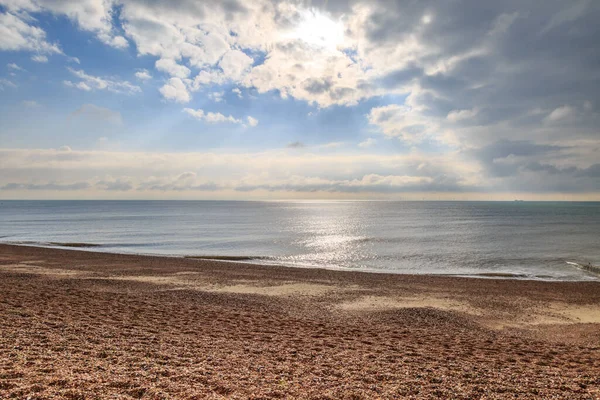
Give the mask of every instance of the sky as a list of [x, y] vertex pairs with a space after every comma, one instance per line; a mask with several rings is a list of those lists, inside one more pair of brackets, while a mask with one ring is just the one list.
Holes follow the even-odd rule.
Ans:
[[447, 0], [349, 0], [282, 1], [278, 0], [0, 0], [0, 199], [391, 199], [414, 200], [600, 200], [600, 2], [593, 0]]

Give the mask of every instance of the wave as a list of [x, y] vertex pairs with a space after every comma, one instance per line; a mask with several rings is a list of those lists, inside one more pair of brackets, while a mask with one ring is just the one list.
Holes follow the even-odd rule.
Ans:
[[600, 266], [595, 266], [588, 262], [589, 263], [584, 263], [582, 264], [577, 262], [567, 261], [565, 263], [573, 266], [579, 269], [587, 271], [596, 274], [600, 274]]
[[6, 242], [7, 244], [24, 245], [34, 246], [51, 247], [60, 247], [81, 248], [91, 248], [102, 247], [105, 245], [95, 243], [73, 242], [53, 242], [31, 241], [13, 241], [11, 242]]
[[184, 258], [189, 259], [207, 260], [226, 261], [250, 261], [255, 260], [268, 259], [265, 257], [261, 257], [241, 256], [184, 256]]

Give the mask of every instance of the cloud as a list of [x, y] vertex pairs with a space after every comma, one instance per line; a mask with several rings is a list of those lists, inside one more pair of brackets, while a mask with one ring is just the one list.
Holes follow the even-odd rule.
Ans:
[[62, 52], [57, 44], [53, 44], [46, 41], [46, 32], [38, 27], [28, 24], [29, 18], [23, 14], [14, 14], [10, 12], [0, 12], [0, 50], [9, 51], [29, 51], [49, 54], [56, 53], [60, 54]]
[[459, 110], [454, 110], [449, 113], [448, 112], [447, 118], [449, 121], [454, 122], [471, 119], [477, 115], [479, 111], [478, 109], [474, 108], [475, 109]]
[[81, 90], [87, 91], [91, 91], [93, 89], [84, 82], [73, 83], [72, 81], [66, 80], [62, 82], [64, 83], [63, 84], [69, 87], [77, 88]]
[[[599, 13], [598, 5], [590, 1], [579, 1], [572, 4], [549, 3], [539, 6], [529, 3], [499, 3], [484, 8], [472, 0], [460, 0], [455, 6], [401, 0], [391, 3], [383, 0], [342, 2], [334, 1], [308, 7], [301, 2], [274, 2], [263, 0], [248, 2], [199, 2], [183, 0], [175, 4], [162, 0], [101, 1], [91, 0], [72, 2], [14, 0], [7, 3], [7, 18], [42, 12], [68, 16], [82, 29], [95, 33], [99, 39], [112, 46], [123, 47], [132, 41], [139, 55], [148, 55], [155, 58], [157, 69], [182, 80], [187, 96], [172, 96], [180, 99], [191, 96], [202, 87], [230, 82], [238, 86], [256, 89], [258, 93], [274, 92], [284, 98], [291, 97], [324, 107], [336, 105], [352, 106], [364, 99], [380, 96], [409, 94], [415, 115], [440, 122], [454, 110], [487, 110], [481, 117], [493, 121], [495, 111], [506, 118], [517, 118], [520, 110], [529, 109], [542, 98], [544, 108], [555, 108], [578, 97], [578, 91], [594, 96], [594, 52], [581, 52], [597, 39], [593, 24]], [[472, 133], [457, 133], [458, 140]], [[527, 45], [522, 37], [532, 38]], [[462, 13], [465, 8], [473, 12]]]
[[22, 102], [23, 105], [28, 108], [35, 108], [41, 106], [34, 100], [26, 100]]
[[[373, 136], [359, 144], [363, 154], [378, 134], [403, 144], [402, 151], [440, 152], [455, 161], [444, 165], [460, 189], [475, 187], [485, 191], [528, 189], [534, 191], [563, 190], [572, 192], [595, 189], [594, 175], [600, 132], [595, 105], [600, 104], [600, 90], [597, 73], [600, 3], [592, 1], [556, 2], [530, 2], [516, 1], [485, 3], [473, 0], [452, 2], [367, 0], [312, 2], [255, 0], [251, 2], [231, 1], [213, 2], [152, 0], [67, 2], [40, 0], [5, 0], [0, 15], [0, 51], [25, 51], [46, 57], [62, 52], [58, 43], [52, 43], [35, 18], [44, 13], [66, 17], [110, 46], [123, 47], [132, 44], [130, 51], [155, 67], [147, 75], [168, 74], [159, 91], [166, 100], [189, 104], [193, 96], [221, 99], [213, 93], [230, 91], [247, 102], [281, 97], [286, 108], [313, 106], [310, 123], [322, 123], [321, 117], [343, 115], [345, 106], [363, 117], [367, 127], [360, 125], [343, 140], [355, 142], [357, 137]], [[366, 176], [392, 177], [419, 176], [417, 172], [347, 167], [351, 172], [343, 176], [335, 164], [324, 164], [325, 173], [295, 171], [292, 175], [338, 183], [360, 181]], [[64, 84], [85, 91], [109, 90], [135, 94], [142, 89], [114, 77], [94, 76], [72, 69], [73, 77]], [[185, 112], [205, 122], [256, 126], [254, 117], [229, 115], [190, 108]], [[262, 181], [236, 176], [239, 187], [274, 187], [283, 183], [287, 177], [277, 176]], [[234, 188], [230, 182], [202, 180], [196, 183]], [[428, 175], [440, 188], [443, 172]], [[11, 81], [3, 78], [0, 88], [16, 87]], [[138, 71], [135, 78], [145, 80], [147, 74]], [[299, 136], [289, 140], [300, 142], [307, 139]], [[470, 173], [460, 168], [469, 164]], [[285, 152], [299, 155], [309, 152]], [[140, 178], [133, 177], [134, 187]]]
[[144, 81], [152, 79], [152, 77], [148, 70], [144, 69], [141, 69], [135, 73], [135, 77], [140, 80], [143, 81]]
[[318, 148], [325, 149], [335, 149], [343, 146], [344, 144], [344, 142], [339, 141], [337, 142], [331, 142], [327, 143], [317, 146]]
[[105, 78], [94, 76], [87, 74], [82, 70], [78, 70], [68, 67], [67, 69], [76, 77], [81, 80], [78, 82], [64, 81], [64, 84], [68, 86], [77, 88], [85, 91], [100, 90], [106, 90], [114, 93], [127, 94], [133, 94], [141, 92], [141, 88], [126, 81], [117, 80], [113, 78]]
[[253, 62], [253, 59], [242, 52], [238, 50], [231, 50], [224, 54], [220, 61], [218, 65], [226, 76], [235, 81], [239, 81], [249, 70]]
[[259, 121], [255, 118], [251, 116], [248, 116], [247, 119], [248, 125], [251, 127], [256, 127], [258, 125]]
[[377, 140], [373, 138], [367, 138], [367, 139], [359, 143], [358, 146], [362, 148], [368, 148], [374, 146], [377, 142]]
[[120, 177], [115, 179], [111, 177], [106, 178], [95, 183], [95, 186], [103, 190], [110, 191], [120, 191], [124, 192], [129, 191], [134, 189], [134, 186], [131, 180], [126, 177]]
[[552, 122], [563, 121], [572, 118], [576, 113], [575, 109], [567, 105], [563, 105], [553, 110], [545, 119], [546, 122]]
[[[285, 149], [255, 153], [223, 152], [173, 153], [161, 153], [60, 150], [0, 150], [0, 185], [6, 190], [18, 191], [55, 190], [49, 185], [69, 185], [77, 182], [86, 193], [112, 193], [116, 196], [135, 197], [150, 191], [159, 191], [165, 195], [178, 197], [178, 193], [209, 193], [217, 198], [225, 196], [240, 198], [246, 196], [287, 196], [311, 196], [316, 193], [328, 196], [335, 193], [352, 195], [373, 194], [387, 195], [417, 193], [447, 193], [449, 197], [462, 193], [481, 194], [486, 196], [525, 192], [536, 194], [563, 192], [582, 195], [600, 191], [598, 180], [600, 169], [596, 159], [594, 149], [590, 149], [587, 163], [576, 164], [584, 158], [573, 155], [573, 149], [540, 144], [503, 141], [487, 147], [444, 155], [417, 152], [398, 155], [366, 154], [320, 154], [306, 150], [294, 152]], [[56, 192], [65, 187], [56, 186]]]
[[155, 64], [156, 69], [166, 73], [173, 77], [178, 77], [176, 78], [184, 79], [188, 77], [191, 73], [190, 69], [182, 65], [176, 63], [173, 59], [168, 59], [162, 58], [157, 60]]
[[294, 142], [290, 143], [286, 146], [288, 148], [297, 149], [306, 147], [305, 144], [299, 141]]
[[221, 92], [213, 92], [208, 95], [214, 102], [218, 103], [224, 101], [224, 91], [219, 91]]
[[[45, 32], [39, 28], [32, 25], [28, 25], [25, 21], [35, 21], [30, 14], [35, 13], [51, 13], [57, 15], [64, 15], [77, 24], [80, 29], [94, 33], [100, 41], [110, 46], [121, 49], [128, 47], [128, 43], [126, 39], [118, 34], [112, 24], [113, 18], [113, 7], [117, 2], [97, 0], [59, 1], [35, 0], [12, 0], [5, 3], [10, 15], [17, 15], [22, 18], [21, 22], [26, 27], [18, 27], [23, 32], [33, 32], [29, 35], [34, 37], [36, 43], [45, 37]], [[5, 24], [0, 20], [0, 26]], [[42, 43], [37, 43], [39, 48]], [[27, 49], [30, 50], [39, 50], [37, 49]]]
[[220, 123], [227, 122], [237, 124], [241, 124], [242, 122], [241, 120], [237, 119], [232, 116], [226, 116], [220, 113], [210, 112], [206, 113], [201, 109], [195, 110], [187, 108], [183, 110], [190, 115], [191, 115], [197, 119], [202, 120], [209, 123]]
[[419, 111], [404, 105], [393, 104], [385, 106], [372, 108], [368, 116], [369, 123], [378, 127], [383, 134], [390, 137], [397, 137], [408, 143], [418, 143], [422, 141], [427, 137], [433, 134], [436, 127], [433, 122], [420, 114]]
[[180, 103], [187, 103], [192, 99], [183, 81], [179, 78], [170, 78], [165, 85], [162, 86], [159, 90], [163, 97], [168, 100], [174, 101]]
[[31, 57], [31, 60], [38, 63], [47, 63], [48, 61], [48, 57], [44, 55], [35, 55]]
[[45, 183], [41, 184], [31, 183], [8, 183], [2, 186], [0, 186], [0, 190], [9, 191], [19, 190], [34, 191], [79, 191], [91, 188], [90, 187], [90, 184], [86, 182], [78, 182], [74, 183], [67, 184], [61, 183]]
[[[223, 123], [244, 124], [243, 120], [234, 117], [230, 115], [226, 116], [220, 113], [210, 112], [206, 112], [201, 109], [193, 110], [195, 109], [186, 108], [182, 111], [201, 121], [214, 124], [215, 123]], [[247, 119], [249, 125], [253, 127], [258, 124], [258, 120], [254, 119], [255, 118], [249, 116]]]
[[9, 63], [8, 65], [7, 63], [7, 68], [18, 71], [26, 71], [21, 67], [19, 66], [15, 63]]
[[303, 193], [310, 192], [349, 193], [381, 193], [388, 194], [412, 192], [435, 192], [458, 191], [471, 188], [463, 188], [455, 181], [442, 179], [438, 181], [434, 178], [414, 176], [369, 174], [355, 179], [332, 180], [315, 177], [307, 177], [293, 176], [281, 181], [258, 185], [241, 185], [234, 188], [238, 191], [247, 192], [261, 190], [272, 192], [294, 192]]
[[[36, 185], [60, 182], [85, 182], [88, 191], [131, 192], [159, 191], [168, 192], [245, 192], [286, 192], [309, 193], [316, 191], [335, 193], [399, 193], [414, 188], [430, 191], [454, 185], [456, 190], [463, 190], [469, 181], [450, 172], [447, 165], [454, 165], [452, 160], [441, 158], [435, 160], [415, 155], [406, 156], [348, 155], [320, 155], [303, 152], [291, 153], [285, 150], [250, 154], [228, 153], [137, 153], [94, 151], [24, 150], [0, 150], [1, 167], [4, 174], [0, 176], [0, 185], [16, 184], [12, 190], [28, 190], [27, 185], [35, 179]], [[7, 176], [19, 176], [22, 181], [6, 180]], [[457, 164], [450, 170], [459, 171], [465, 167]], [[426, 162], [428, 166], [420, 168]]]
[[114, 126], [123, 126], [123, 120], [120, 112], [111, 110], [107, 108], [102, 107], [92, 104], [85, 104], [80, 107], [69, 115], [69, 119], [75, 119], [82, 118], [98, 123], [98, 122], [107, 123]]
[[0, 90], [3, 90], [8, 87], [13, 89], [17, 88], [17, 85], [13, 82], [4, 78], [0, 78]]

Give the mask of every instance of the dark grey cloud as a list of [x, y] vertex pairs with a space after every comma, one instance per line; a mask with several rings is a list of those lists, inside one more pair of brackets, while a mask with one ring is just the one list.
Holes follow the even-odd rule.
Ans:
[[[502, 138], [514, 140], [519, 137], [536, 142], [551, 138], [558, 142], [575, 138], [600, 139], [599, 121], [594, 113], [600, 103], [600, 45], [600, 3], [596, 1], [576, 0], [571, 2], [534, 0], [510, 0], [490, 3], [473, 0], [457, 0], [448, 2], [399, 0], [370, 1], [371, 12], [364, 27], [368, 41], [364, 46], [369, 49], [388, 48], [392, 51], [409, 38], [416, 40], [423, 49], [406, 65], [390, 72], [377, 82], [380, 86], [391, 88], [401, 87], [411, 82], [421, 88], [421, 93], [412, 93], [412, 100], [424, 110], [422, 114], [443, 119], [450, 111], [476, 108], [480, 111], [475, 118], [459, 122], [458, 126], [480, 126], [482, 129], [459, 132], [458, 136], [467, 145], [472, 145], [471, 141], [490, 144]], [[543, 125], [545, 117], [553, 110], [564, 105], [574, 106], [578, 113], [578, 120], [571, 123], [568, 130], [551, 132]], [[504, 124], [504, 132], [485, 128], [497, 124]], [[334, 2], [331, 8], [339, 12], [343, 2]], [[428, 15], [432, 21], [427, 25], [422, 21]], [[536, 114], [530, 114], [535, 109], [542, 110]], [[584, 104], [593, 107], [584, 111]], [[436, 66], [444, 67], [436, 72]]]
[[298, 141], [297, 141], [290, 143], [285, 147], [290, 148], [296, 148], [294, 149], [303, 148], [307, 146], [302, 142]]
[[381, 79], [378, 81], [379, 85], [390, 88], [395, 88], [395, 87], [404, 85], [415, 78], [422, 77], [425, 73], [422, 67], [414, 65], [411, 65], [406, 67], [396, 70], [387, 74]]
[[515, 156], [531, 156], [545, 154], [559, 151], [565, 149], [565, 147], [553, 145], [541, 145], [525, 140], [518, 141], [502, 140], [498, 141], [475, 151], [476, 155], [482, 160], [489, 161], [500, 158], [505, 158], [512, 155]]
[[[557, 154], [566, 148], [560, 146], [536, 144], [530, 141], [519, 141], [501, 140], [494, 143], [469, 152], [473, 156], [479, 161], [487, 172], [490, 177], [508, 177], [518, 175], [519, 171], [530, 166], [529, 170], [539, 172], [543, 171], [548, 172], [548, 166], [543, 167], [541, 164], [531, 161], [531, 157], [546, 155], [552, 153]], [[508, 157], [519, 157], [521, 160], [505, 162]]]
[[328, 78], [312, 78], [305, 81], [304, 86], [305, 90], [312, 94], [320, 94], [329, 91], [333, 85], [332, 79]]

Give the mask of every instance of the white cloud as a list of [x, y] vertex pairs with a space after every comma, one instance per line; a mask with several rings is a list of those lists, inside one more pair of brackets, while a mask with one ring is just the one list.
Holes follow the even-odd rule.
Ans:
[[191, 99], [190, 95], [183, 81], [179, 78], [170, 78], [166, 84], [162, 86], [159, 90], [165, 99], [174, 101], [180, 103], [188, 103]]
[[258, 125], [259, 121], [255, 118], [251, 117], [253, 116], [249, 116], [247, 117], [248, 125], [252, 127], [256, 127]]
[[4, 90], [7, 87], [13, 88], [13, 89], [17, 87], [17, 85], [11, 81], [4, 78], [0, 78], [0, 90]]
[[19, 66], [15, 63], [9, 63], [8, 65], [7, 63], [7, 68], [18, 71], [26, 71], [21, 67]]
[[220, 113], [206, 112], [201, 109], [193, 110], [195, 109], [185, 108], [183, 111], [197, 119], [203, 121], [210, 123], [224, 123], [224, 122], [236, 124], [242, 124], [243, 122], [242, 120], [234, 118], [233, 116], [226, 116]]
[[[112, 24], [112, 18], [113, 6], [117, 3], [112, 1], [98, 0], [61, 1], [43, 0], [12, 0], [5, 3], [9, 11], [23, 17], [26, 21], [35, 21], [28, 13], [49, 12], [58, 15], [64, 15], [76, 23], [79, 28], [94, 33], [100, 41], [110, 46], [117, 48], [126, 48], [128, 44], [127, 40], [123, 37], [115, 33], [115, 29]], [[41, 29], [26, 24], [30, 29]], [[36, 32], [38, 38], [40, 34]]]
[[243, 97], [242, 94], [241, 90], [238, 88], [234, 88], [233, 90], [232, 88], [232, 93], [236, 94], [238, 98], [242, 98]]
[[162, 58], [157, 60], [155, 64], [156, 69], [160, 71], [165, 72], [171, 76], [183, 79], [187, 78], [191, 73], [190, 69], [182, 65], [176, 63], [174, 59], [168, 59]]
[[223, 101], [224, 99], [224, 91], [219, 91], [221, 92], [213, 92], [208, 95], [214, 102], [218, 103]]
[[359, 143], [358, 146], [362, 148], [368, 148], [374, 146], [377, 142], [377, 140], [373, 138], [367, 138], [367, 139]]
[[563, 105], [553, 110], [545, 119], [546, 122], [553, 122], [562, 121], [570, 119], [574, 117], [576, 113], [575, 109], [572, 107], [567, 105]]
[[102, 33], [98, 35], [98, 37], [101, 41], [108, 45], [119, 49], [123, 49], [128, 48], [129, 44], [126, 38], [122, 36], [111, 36], [111, 34], [108, 34]]
[[368, 116], [369, 123], [378, 127], [384, 135], [391, 137], [397, 137], [408, 143], [418, 143], [434, 133], [436, 126], [433, 121], [425, 117], [417, 110], [407, 106], [401, 105], [394, 104], [385, 106], [372, 108]]
[[141, 87], [134, 85], [127, 81], [122, 81], [111, 78], [106, 78], [98, 77], [87, 74], [82, 70], [79, 70], [68, 68], [71, 73], [81, 80], [80, 82], [63, 81], [67, 86], [74, 87], [85, 91], [98, 90], [105, 90], [116, 93], [133, 94], [141, 92]]
[[[225, 152], [177, 153], [157, 153], [110, 151], [82, 151], [64, 148], [60, 150], [16, 150], [0, 149], [0, 158], [4, 170], [13, 173], [0, 176], [0, 187], [2, 191], [15, 190], [27, 191], [27, 185], [33, 182], [40, 185], [52, 182], [86, 182], [80, 188], [89, 192], [107, 190], [106, 182], [128, 182], [132, 192], [139, 196], [148, 196], [147, 191], [159, 191], [172, 194], [179, 191], [202, 192], [210, 191], [222, 197], [227, 193], [234, 198], [244, 198], [255, 193], [260, 196], [267, 192], [275, 194], [296, 193], [391, 193], [415, 190], [432, 191], [449, 189], [468, 190], [475, 181], [471, 176], [475, 167], [459, 160], [454, 156], [434, 156], [418, 154], [392, 155], [321, 154], [306, 152], [290, 152], [286, 149], [254, 153]], [[59, 191], [64, 188], [58, 186], [53, 189]], [[43, 187], [30, 187], [38, 191]], [[209, 114], [202, 112], [202, 119]]]
[[39, 103], [33, 100], [26, 100], [22, 102], [23, 105], [28, 108], [34, 108], [39, 107]]
[[62, 53], [57, 44], [53, 44], [46, 41], [46, 35], [45, 31], [38, 27], [30, 25], [26, 22], [28, 20], [26, 15], [17, 15], [9, 12], [3, 13], [0, 12], [0, 50], [11, 51], [32, 51], [40, 53]]
[[322, 149], [336, 149], [341, 147], [346, 143], [339, 141], [335, 142], [331, 142], [327, 143], [317, 146], [317, 148]]
[[193, 117], [201, 121], [209, 123], [227, 123], [238, 124], [244, 126], [256, 127], [259, 123], [258, 119], [251, 116], [246, 116], [247, 125], [243, 119], [236, 118], [230, 115], [226, 116], [223, 114], [216, 112], [205, 112], [204, 110], [200, 109], [195, 110], [190, 108], [184, 108], [184, 112]]
[[227, 77], [235, 81], [239, 81], [248, 71], [254, 60], [248, 56], [244, 53], [238, 50], [231, 50], [226, 53], [219, 62], [219, 66]]
[[89, 86], [84, 82], [72, 83], [74, 82], [68, 81], [64, 81], [64, 84], [70, 87], [78, 88], [79, 89], [85, 91], [90, 91], [93, 89]]
[[35, 55], [31, 57], [31, 60], [38, 63], [47, 63], [48, 61], [48, 57], [44, 55]]
[[471, 119], [476, 116], [479, 112], [480, 111], [476, 108], [472, 108], [474, 109], [454, 110], [447, 114], [447, 120], [454, 122]]
[[135, 73], [135, 77], [140, 80], [143, 81], [144, 81], [152, 79], [152, 77], [148, 70], [144, 69], [141, 69]]

